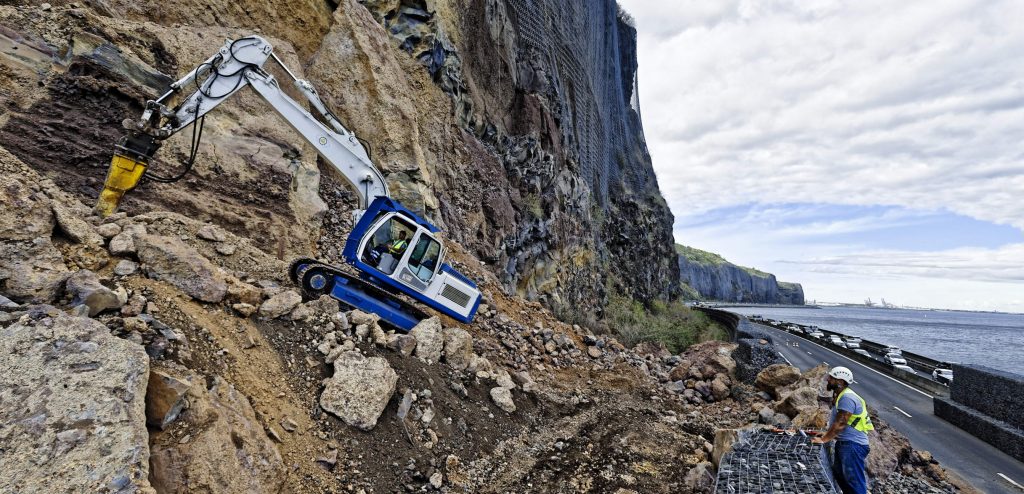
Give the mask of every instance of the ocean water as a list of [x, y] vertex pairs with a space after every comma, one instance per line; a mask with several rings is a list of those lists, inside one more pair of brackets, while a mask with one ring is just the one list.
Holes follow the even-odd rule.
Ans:
[[944, 361], [979, 364], [1024, 375], [1024, 314], [942, 311], [931, 311], [853, 307], [793, 308], [761, 307], [727, 307], [726, 310], [746, 315], [757, 314], [767, 318], [807, 325], [814, 325], [830, 330], [896, 346], [909, 351]]

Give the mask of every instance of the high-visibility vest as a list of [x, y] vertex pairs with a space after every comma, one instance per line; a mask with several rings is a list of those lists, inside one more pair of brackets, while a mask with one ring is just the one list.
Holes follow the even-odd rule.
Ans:
[[399, 239], [393, 243], [389, 249], [392, 254], [397, 253], [404, 249], [407, 244], [408, 243], [404, 240]]
[[[855, 393], [853, 393], [856, 398], [860, 400], [862, 407], [862, 412], [859, 414], [852, 414], [847, 423], [848, 426], [852, 426], [858, 431], [865, 433], [875, 429], [870, 419], [864, 399]], [[850, 388], [845, 388], [836, 399], [834, 406], [838, 407], [838, 403], [842, 396], [848, 392], [852, 392]]]

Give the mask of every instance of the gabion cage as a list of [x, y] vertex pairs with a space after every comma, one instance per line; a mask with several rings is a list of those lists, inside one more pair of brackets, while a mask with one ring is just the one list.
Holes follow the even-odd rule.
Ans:
[[801, 435], [792, 435], [761, 430], [745, 434], [734, 445], [732, 450], [721, 458], [714, 492], [728, 494], [834, 494], [839, 492], [834, 483], [826, 450], [822, 445], [811, 444], [809, 438]]

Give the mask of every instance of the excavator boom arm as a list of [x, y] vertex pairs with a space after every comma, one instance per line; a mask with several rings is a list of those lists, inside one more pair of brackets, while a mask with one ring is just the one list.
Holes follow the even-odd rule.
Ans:
[[[171, 89], [157, 100], [148, 102], [141, 119], [124, 121], [130, 133], [118, 147], [96, 209], [104, 216], [114, 212], [124, 193], [134, 188], [145, 172], [154, 153], [162, 141], [191, 125], [197, 125], [201, 118], [246, 86], [250, 86], [258, 94], [335, 169], [350, 183], [360, 197], [360, 210], [366, 209], [376, 196], [390, 197], [390, 192], [382, 174], [373, 164], [363, 146], [352, 132], [346, 129], [321, 101], [313, 86], [306, 81], [295, 78], [291, 71], [274, 55], [272, 46], [258, 35], [228, 41], [216, 54], [171, 85]], [[282, 66], [293, 80], [295, 86], [333, 128], [328, 128], [283, 91], [276, 79], [263, 68], [270, 57]], [[195, 84], [196, 90], [172, 109], [164, 105], [167, 98]]]

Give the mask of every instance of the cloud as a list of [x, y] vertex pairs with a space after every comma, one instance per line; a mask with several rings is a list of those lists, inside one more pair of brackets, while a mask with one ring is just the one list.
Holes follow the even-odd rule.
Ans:
[[706, 211], [745, 202], [801, 202], [896, 206], [949, 211], [982, 220], [1024, 228], [1024, 172], [1024, 64], [1019, 63], [1024, 47], [1024, 31], [1017, 26], [1024, 15], [1024, 3], [1014, 1], [866, 2], [652, 2], [628, 0], [622, 2], [638, 23], [640, 97], [649, 145], [663, 192], [677, 215], [689, 211]]

